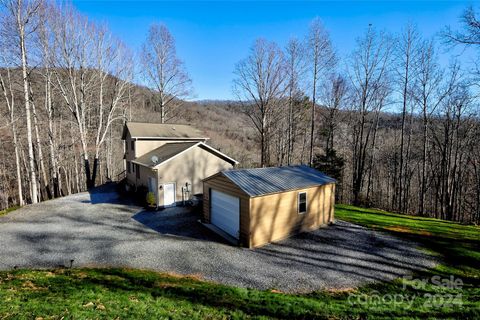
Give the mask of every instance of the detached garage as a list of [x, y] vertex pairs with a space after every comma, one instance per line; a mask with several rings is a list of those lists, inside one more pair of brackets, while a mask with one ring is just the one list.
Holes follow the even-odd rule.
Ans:
[[212, 226], [231, 241], [250, 248], [258, 247], [271, 242], [281, 240], [295, 233], [314, 230], [333, 221], [334, 217], [334, 206], [335, 180], [318, 171], [307, 166], [289, 166], [249, 169], [226, 170], [204, 179], [204, 195], [203, 222]]

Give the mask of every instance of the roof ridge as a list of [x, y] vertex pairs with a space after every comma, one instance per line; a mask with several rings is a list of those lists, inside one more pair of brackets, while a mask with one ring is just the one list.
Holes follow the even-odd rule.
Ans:
[[297, 165], [295, 166], [288, 166], [274, 167], [228, 170], [222, 171], [222, 174], [226, 177], [246, 193], [252, 197], [269, 194], [321, 185], [335, 183], [336, 180], [315, 169], [305, 165]]

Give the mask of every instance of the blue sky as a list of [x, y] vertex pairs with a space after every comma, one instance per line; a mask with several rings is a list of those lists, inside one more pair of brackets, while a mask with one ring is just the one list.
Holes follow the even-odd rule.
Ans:
[[316, 17], [320, 17], [330, 32], [333, 43], [341, 57], [348, 55], [354, 47], [356, 38], [362, 34], [370, 22], [378, 29], [384, 29], [391, 32], [397, 32], [409, 21], [417, 24], [420, 31], [426, 36], [433, 36], [447, 24], [457, 28], [460, 14], [472, 2], [454, 1], [425, 1], [421, 2], [407, 1], [398, 2], [326, 1], [266, 1], [262, 2], [250, 1], [146, 1], [73, 1], [74, 5], [84, 14], [97, 21], [107, 23], [113, 32], [134, 50], [138, 50], [143, 42], [150, 24], [156, 22], [162, 22], [166, 24], [176, 39], [178, 55], [185, 63], [195, 88], [195, 99], [233, 99], [231, 90], [234, 65], [248, 54], [249, 48], [256, 38], [263, 37], [276, 42], [283, 47], [291, 37], [303, 38], [308, 30], [309, 22]]

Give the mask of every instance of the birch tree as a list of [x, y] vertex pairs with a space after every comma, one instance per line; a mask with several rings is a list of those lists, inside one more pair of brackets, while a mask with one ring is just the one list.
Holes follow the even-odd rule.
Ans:
[[17, 54], [22, 74], [23, 92], [27, 135], [28, 159], [28, 166], [30, 178], [30, 185], [31, 203], [38, 203], [38, 191], [32, 131], [31, 104], [29, 81], [29, 76], [30, 70], [28, 48], [29, 42], [33, 36], [35, 31], [38, 26], [38, 16], [39, 8], [44, 4], [43, 0], [3, 0], [2, 3], [7, 12], [4, 16], [4, 21], [9, 27], [9, 34], [13, 39], [14, 50]]
[[[68, 110], [74, 118], [77, 128], [83, 155], [85, 176], [87, 188], [92, 188], [95, 184], [97, 174], [99, 154], [112, 124], [116, 121], [123, 119], [124, 115], [122, 108], [125, 104], [129, 82], [132, 78], [132, 67], [131, 55], [120, 41], [112, 37], [106, 29], [90, 23], [87, 19], [70, 9], [64, 13], [56, 27], [55, 33], [58, 50], [55, 69], [56, 85], [62, 96]], [[93, 168], [90, 164], [90, 154], [92, 149], [94, 150]], [[90, 135], [95, 137], [92, 143], [89, 139]], [[93, 143], [93, 148], [88, 146]]]

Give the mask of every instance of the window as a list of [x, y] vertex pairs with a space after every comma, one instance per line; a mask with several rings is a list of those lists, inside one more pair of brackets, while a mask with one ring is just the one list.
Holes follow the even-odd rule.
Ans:
[[307, 196], [306, 192], [302, 192], [298, 193], [298, 213], [301, 214], [306, 213], [307, 211]]
[[131, 171], [131, 165], [130, 161], [127, 161], [127, 173], [130, 173]]
[[134, 151], [135, 143], [136, 142], [132, 140], [131, 143], [131, 150]]
[[133, 164], [132, 167], [132, 172], [136, 172], [135, 171], [136, 164]]
[[137, 164], [135, 164], [136, 170], [135, 169], [136, 173], [136, 178], [139, 179], [140, 179], [140, 174], [139, 165]]

